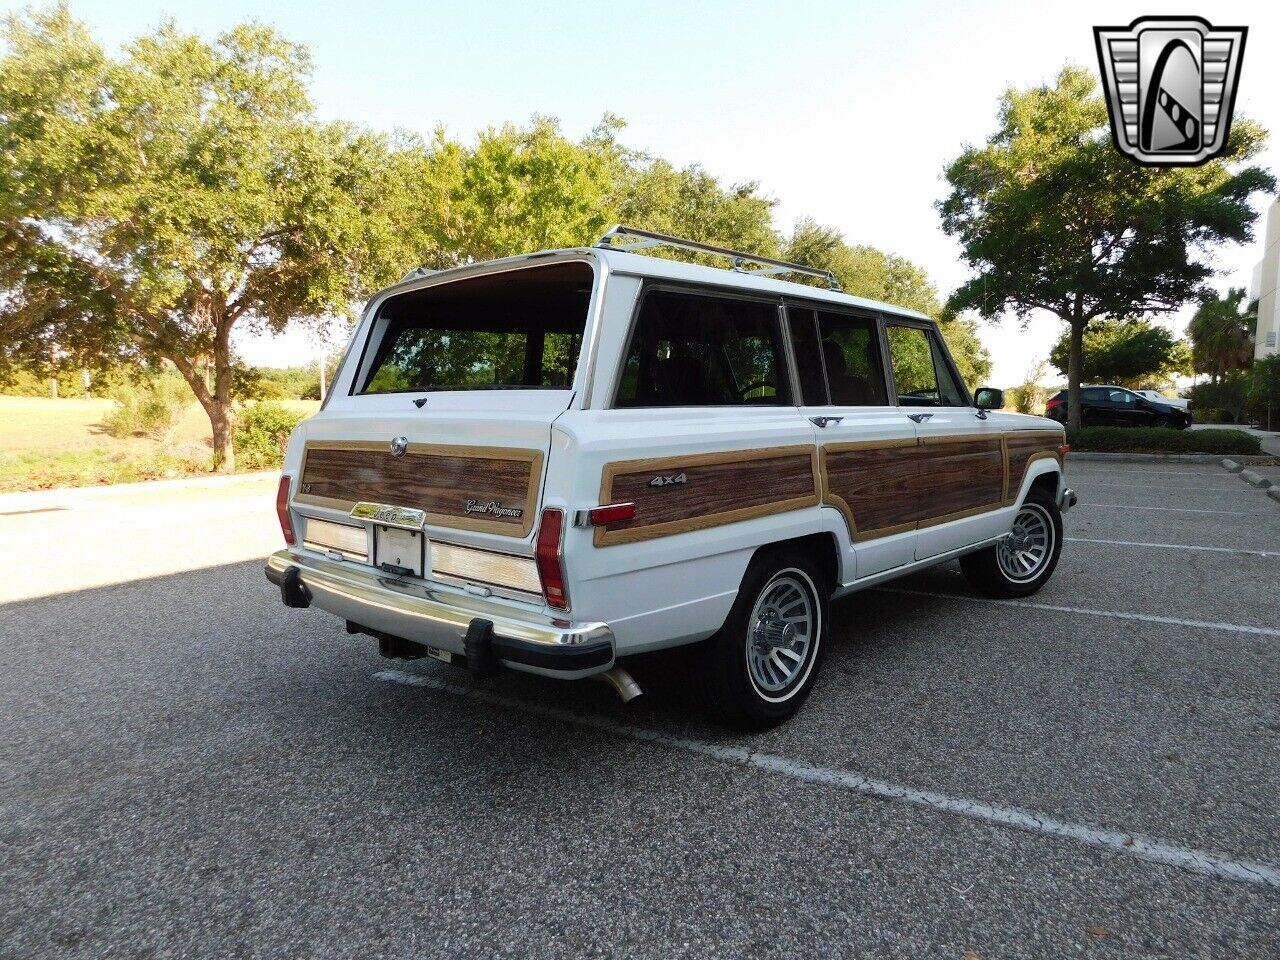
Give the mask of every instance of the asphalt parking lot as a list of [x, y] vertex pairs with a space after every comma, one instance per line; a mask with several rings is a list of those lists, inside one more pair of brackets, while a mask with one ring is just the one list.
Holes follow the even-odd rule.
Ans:
[[[1216, 465], [1117, 465], [1083, 461], [1067, 471], [1082, 503], [1067, 518], [1067, 544], [1054, 581], [1018, 605], [977, 599], [953, 563], [836, 604], [837, 631], [811, 701], [787, 726], [750, 739], [726, 732], [700, 714], [699, 690], [679, 677], [680, 658], [645, 659], [634, 670], [647, 695], [624, 707], [603, 684], [563, 684], [510, 674], [474, 685], [464, 673], [430, 661], [388, 662], [326, 614], [284, 609], [253, 560], [0, 604], [0, 957], [837, 957], [1277, 957], [1280, 919], [1280, 504]], [[130, 536], [127, 551], [201, 536], [194, 511]], [[15, 518], [0, 516], [5, 577], [24, 562]]]

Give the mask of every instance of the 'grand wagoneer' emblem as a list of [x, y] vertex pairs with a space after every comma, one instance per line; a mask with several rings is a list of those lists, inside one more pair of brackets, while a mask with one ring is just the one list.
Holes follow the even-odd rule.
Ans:
[[466, 514], [486, 514], [501, 518], [520, 518], [523, 514], [523, 509], [503, 506], [500, 502], [491, 500], [487, 501], [472, 499], [465, 499], [464, 504]]

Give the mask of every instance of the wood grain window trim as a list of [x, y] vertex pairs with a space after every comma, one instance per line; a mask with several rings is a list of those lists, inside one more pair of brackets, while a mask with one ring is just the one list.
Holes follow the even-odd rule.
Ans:
[[[542, 477], [543, 452], [537, 449], [463, 445], [409, 443], [405, 455], [463, 457], [529, 463], [529, 477], [520, 524], [427, 512], [427, 525], [522, 538], [529, 536], [536, 521], [536, 510]], [[306, 476], [308, 458], [313, 451], [334, 450], [386, 452], [387, 443], [375, 441], [316, 441], [305, 444], [299, 482]], [[355, 502], [298, 492], [294, 497], [295, 503], [349, 511], [355, 506]]]
[[811, 494], [730, 510], [712, 512], [694, 517], [617, 530], [598, 527], [594, 529], [594, 545], [599, 547], [636, 542], [724, 525], [818, 505], [821, 501], [818, 473], [818, 453], [816, 447], [808, 444], [740, 451], [607, 462], [602, 473], [600, 504], [612, 503], [614, 480], [620, 476], [651, 472], [666, 473], [703, 466], [739, 463], [749, 464], [763, 460], [808, 455], [813, 487]]

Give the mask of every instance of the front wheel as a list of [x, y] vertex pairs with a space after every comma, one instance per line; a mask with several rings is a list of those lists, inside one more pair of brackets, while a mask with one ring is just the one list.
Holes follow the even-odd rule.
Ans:
[[782, 550], [760, 553], [749, 567], [731, 611], [719, 632], [706, 641], [703, 653], [709, 689], [721, 716], [733, 725], [751, 729], [764, 729], [786, 720], [799, 708], [811, 689], [823, 651], [831, 588], [817, 564], [803, 552]]
[[1009, 535], [999, 543], [961, 558], [960, 563], [964, 575], [981, 592], [991, 597], [1006, 598], [1026, 596], [1037, 592], [1051, 577], [1061, 554], [1063, 538], [1062, 516], [1054, 496], [1037, 487], [1031, 490], [1016, 515]]

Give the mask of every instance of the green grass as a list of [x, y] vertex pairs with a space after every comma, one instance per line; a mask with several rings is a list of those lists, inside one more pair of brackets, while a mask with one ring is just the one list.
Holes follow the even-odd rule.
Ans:
[[14, 455], [0, 455], [0, 492], [8, 492], [134, 482], [191, 475], [206, 471], [209, 464], [158, 452], [110, 451], [99, 449], [68, 451], [52, 453], [22, 453]]
[[1258, 438], [1242, 431], [1232, 429], [1178, 430], [1169, 428], [1086, 427], [1068, 434], [1067, 440], [1074, 450], [1084, 452], [1114, 452], [1237, 455], [1253, 455], [1262, 452]]

